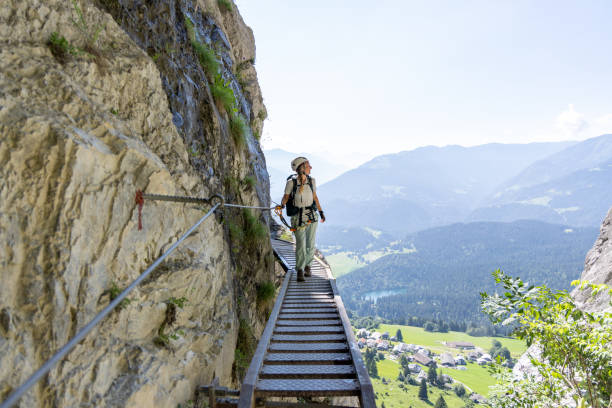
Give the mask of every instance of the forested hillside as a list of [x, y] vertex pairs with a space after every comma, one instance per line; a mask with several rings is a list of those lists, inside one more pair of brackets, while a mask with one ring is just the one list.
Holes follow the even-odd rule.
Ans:
[[[441, 327], [445, 324], [451, 329], [465, 331], [471, 326], [486, 326], [486, 320], [479, 310], [479, 292], [493, 290], [492, 271], [499, 268], [532, 284], [544, 284], [552, 288], [569, 288], [569, 283], [578, 276], [583, 268], [585, 255], [597, 237], [597, 228], [573, 228], [534, 221], [519, 221], [511, 223], [482, 222], [463, 224], [457, 224], [427, 230], [408, 235], [402, 244], [416, 248], [415, 253], [387, 255], [369, 265], [339, 278], [338, 283], [347, 307], [360, 316], [379, 316], [400, 324], [423, 325], [426, 320], [434, 321]], [[402, 293], [380, 298], [375, 302], [365, 299], [366, 294], [383, 290], [394, 290]]]

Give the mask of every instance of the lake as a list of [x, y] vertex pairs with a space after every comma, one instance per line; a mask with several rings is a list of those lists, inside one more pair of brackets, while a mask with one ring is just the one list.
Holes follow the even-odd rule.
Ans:
[[378, 298], [395, 295], [399, 294], [406, 293], [406, 289], [405, 288], [401, 288], [399, 289], [381, 290], [377, 291], [365, 292], [364, 296], [366, 300], [371, 300], [375, 302], [376, 302]]

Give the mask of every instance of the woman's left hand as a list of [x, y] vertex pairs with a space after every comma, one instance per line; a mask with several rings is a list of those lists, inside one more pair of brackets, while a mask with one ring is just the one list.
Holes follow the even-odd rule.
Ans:
[[321, 222], [325, 222], [326, 219], [323, 211], [319, 211], [321, 220]]

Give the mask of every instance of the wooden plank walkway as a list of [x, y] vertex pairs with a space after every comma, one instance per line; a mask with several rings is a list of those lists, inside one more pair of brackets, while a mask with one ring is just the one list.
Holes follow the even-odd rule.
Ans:
[[294, 397], [357, 396], [361, 407], [376, 408], [372, 386], [343, 304], [338, 292], [335, 280], [327, 266], [315, 259], [311, 265], [312, 276], [306, 278], [306, 282], [297, 282], [295, 269], [295, 250], [293, 244], [285, 241], [273, 239], [272, 245], [277, 256], [287, 272], [270, 317], [242, 385], [238, 408], [254, 408], [257, 399], [268, 407], [278, 403], [265, 403], [265, 397]]

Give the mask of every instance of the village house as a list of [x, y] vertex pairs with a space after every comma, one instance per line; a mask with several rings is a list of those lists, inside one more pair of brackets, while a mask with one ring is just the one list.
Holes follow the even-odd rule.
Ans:
[[425, 366], [430, 366], [430, 365], [434, 364], [434, 361], [429, 357], [419, 352], [414, 354], [414, 361], [415, 361]]
[[359, 338], [367, 338], [367, 330], [364, 328], [360, 328], [362, 329], [357, 330], [356, 337]]
[[470, 395], [469, 399], [478, 404], [485, 404], [488, 402], [486, 398], [480, 394], [474, 393]]
[[384, 350], [384, 351], [388, 350], [390, 346], [389, 347], [389, 342], [386, 340], [380, 340], [382, 341], [378, 342], [377, 347], [378, 350]]
[[480, 352], [476, 351], [472, 351], [472, 352], [467, 353], [467, 356], [470, 361], [475, 361], [479, 358], [480, 358], [482, 354]]
[[492, 361], [490, 354], [486, 353], [476, 360], [476, 362], [477, 364], [482, 365], [490, 364]]
[[420, 372], [419, 373], [416, 378], [417, 383], [421, 383], [422, 380], [428, 381], [427, 380], [428, 375], [427, 374], [424, 370]]
[[467, 364], [465, 359], [464, 356], [460, 355], [459, 355], [455, 357], [455, 364], [458, 365], [465, 365]]
[[408, 364], [408, 369], [411, 371], [409, 372], [418, 373], [422, 371], [421, 367], [417, 364], [415, 364], [411, 363], [413, 364]]
[[465, 342], [460, 341], [456, 342], [445, 342], [448, 347], [461, 349], [468, 350], [475, 349], [475, 345], [469, 342]]
[[418, 353], [428, 356], [430, 356], [431, 352], [427, 349], [421, 346], [418, 346], [417, 344], [415, 352]]
[[442, 380], [444, 384], [452, 384], [454, 381], [452, 377], [446, 374], [442, 374], [441, 377]]
[[374, 332], [369, 335], [370, 340], [371, 339], [378, 340], [382, 337], [382, 334], [378, 332]]
[[358, 343], [358, 347], [361, 348], [365, 347], [367, 344], [367, 340], [364, 338], [359, 338], [357, 342]]
[[383, 333], [382, 334], [382, 339], [386, 339], [388, 340], [390, 335], [389, 332], [385, 332]]
[[371, 339], [367, 339], [366, 341], [367, 347], [371, 348], [375, 348], [377, 344], [375, 340]]
[[443, 353], [440, 357], [440, 362], [442, 366], [449, 367], [454, 367], [455, 365], [455, 360], [451, 354], [449, 353]]
[[410, 351], [409, 345], [408, 345], [404, 343], [399, 343], [395, 345], [393, 349], [393, 352], [399, 353], [403, 353], [409, 351]]

